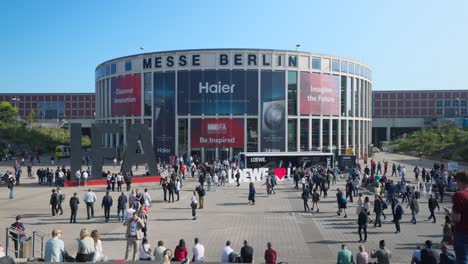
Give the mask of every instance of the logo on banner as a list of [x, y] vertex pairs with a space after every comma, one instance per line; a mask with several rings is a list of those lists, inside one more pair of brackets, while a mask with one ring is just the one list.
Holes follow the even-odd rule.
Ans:
[[287, 170], [284, 168], [276, 168], [275, 170], [274, 168], [274, 174], [279, 178], [277, 179], [282, 180], [287, 173]]
[[204, 82], [206, 83], [199, 82], [199, 93], [211, 93], [215, 94], [220, 93], [234, 93], [234, 88], [235, 84], [230, 85], [228, 84], [223, 84], [220, 82], [219, 82], [215, 84], [211, 84], [208, 82]]
[[207, 124], [207, 133], [210, 134], [226, 134], [227, 131], [227, 127], [225, 123], [211, 123]]

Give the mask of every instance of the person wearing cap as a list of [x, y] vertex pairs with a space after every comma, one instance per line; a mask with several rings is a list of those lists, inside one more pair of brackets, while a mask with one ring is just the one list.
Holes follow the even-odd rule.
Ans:
[[241, 262], [244, 263], [253, 263], [253, 256], [254, 252], [253, 248], [249, 245], [247, 240], [244, 240], [244, 245], [241, 249], [240, 253], [241, 257]]
[[70, 198], [69, 203], [71, 210], [70, 223], [76, 223], [76, 217], [79, 203], [80, 203], [78, 196], [77, 198], [77, 193], [75, 192], [73, 197]]

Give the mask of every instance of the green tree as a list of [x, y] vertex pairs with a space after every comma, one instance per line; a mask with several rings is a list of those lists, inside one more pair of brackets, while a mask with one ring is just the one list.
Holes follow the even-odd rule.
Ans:
[[28, 114], [27, 122], [29, 127], [31, 127], [31, 125], [35, 122], [36, 114], [35, 110], [33, 109], [32, 108]]
[[3, 101], [5, 102], [0, 102], [0, 122], [3, 124], [13, 123], [18, 113], [18, 109], [10, 104], [11, 103], [7, 102]]

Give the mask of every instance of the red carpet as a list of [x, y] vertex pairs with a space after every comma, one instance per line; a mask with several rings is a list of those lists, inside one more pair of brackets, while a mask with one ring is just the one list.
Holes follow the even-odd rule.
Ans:
[[[132, 184], [142, 183], [155, 182], [159, 182], [160, 180], [160, 176], [133, 176], [131, 182], [132, 180]], [[107, 184], [107, 180], [104, 178], [100, 179], [92, 179], [88, 180], [88, 186], [108, 185]], [[67, 182], [67, 181], [64, 183], [64, 187], [74, 187], [78, 185], [78, 181], [71, 181]], [[84, 186], [84, 182], [82, 180], [80, 185]]]

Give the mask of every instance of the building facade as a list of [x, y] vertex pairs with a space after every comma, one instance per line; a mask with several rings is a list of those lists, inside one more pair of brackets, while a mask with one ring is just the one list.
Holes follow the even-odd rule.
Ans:
[[165, 159], [175, 155], [182, 156], [197, 154], [204, 160], [212, 160], [229, 158], [240, 152], [293, 152], [313, 150], [338, 153], [352, 152], [360, 156], [367, 154], [371, 131], [371, 117], [372, 79], [369, 67], [353, 60], [332, 56], [297, 51], [252, 49], [212, 49], [208, 50], [186, 50], [146, 53], [109, 60], [96, 67], [96, 122], [122, 124], [122, 133], [106, 135], [105, 140], [107, 146], [120, 146], [126, 144], [126, 130], [131, 123], [147, 124], [151, 131], [154, 149], [157, 157]]
[[405, 133], [419, 130], [424, 127], [433, 125], [439, 122], [448, 121], [452, 122], [466, 118], [468, 115], [468, 90], [410, 90], [406, 91], [373, 91], [372, 98], [373, 119], [372, 138], [374, 146], [380, 146], [382, 141], [388, 141], [393, 140]]
[[74, 94], [66, 93], [15, 93], [4, 93], [0, 95], [0, 101], [10, 102], [14, 106], [18, 108], [18, 114], [21, 119], [26, 119], [31, 111], [34, 110], [36, 120], [72, 119], [94, 119], [95, 95], [94, 93], [78, 93]]

